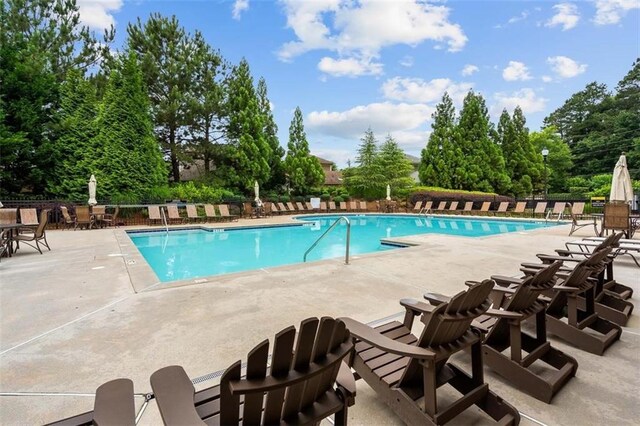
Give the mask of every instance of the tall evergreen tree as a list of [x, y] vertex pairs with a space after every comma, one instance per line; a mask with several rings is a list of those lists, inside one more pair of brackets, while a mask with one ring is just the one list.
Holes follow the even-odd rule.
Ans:
[[308, 190], [312, 187], [321, 185], [324, 181], [324, 173], [321, 165], [317, 157], [311, 156], [309, 146], [304, 129], [302, 112], [297, 106], [289, 130], [289, 134], [288, 151], [284, 163], [284, 169], [288, 177], [289, 183], [294, 192], [301, 194], [307, 194]]
[[272, 151], [264, 131], [264, 118], [260, 110], [248, 62], [243, 58], [238, 65], [234, 67], [229, 78], [227, 103], [226, 104], [228, 120], [226, 126], [225, 133], [227, 140], [233, 147], [231, 151], [231, 158], [230, 179], [231, 183], [242, 190], [249, 191], [254, 187], [254, 182], [258, 181], [261, 185], [268, 181], [271, 175], [269, 161], [272, 156]]
[[67, 74], [67, 78], [61, 87], [61, 98], [59, 115], [60, 137], [55, 145], [54, 157], [57, 167], [65, 172], [52, 176], [48, 183], [48, 192], [63, 199], [78, 200], [85, 201], [87, 193], [87, 183], [94, 170], [96, 159], [97, 148], [95, 144], [96, 130], [96, 121], [98, 109], [95, 86], [89, 81], [77, 70], [72, 70]]
[[572, 162], [571, 153], [569, 147], [561, 138], [554, 127], [550, 126], [538, 132], [532, 132], [530, 135], [531, 142], [536, 152], [541, 153], [543, 149], [547, 149], [549, 153], [547, 158], [546, 171], [543, 163], [541, 182], [542, 186], [537, 188], [543, 190], [546, 182], [549, 192], [566, 192], [569, 190], [567, 182], [570, 177], [570, 171], [572, 167]]
[[379, 155], [376, 138], [371, 128], [368, 128], [365, 132], [357, 151], [356, 163], [356, 167], [351, 168], [347, 176], [345, 176], [345, 184], [350, 191], [355, 195], [367, 197], [380, 197], [386, 189], [387, 183], [378, 156]]
[[257, 89], [258, 104], [260, 111], [263, 116], [264, 128], [264, 132], [267, 142], [271, 149], [271, 156], [268, 162], [270, 167], [271, 175], [270, 179], [264, 184], [265, 189], [273, 189], [285, 184], [285, 175], [283, 165], [283, 158], [285, 154], [285, 150], [280, 144], [277, 134], [278, 128], [274, 120], [273, 114], [271, 110], [271, 104], [268, 98], [266, 80], [261, 77], [258, 82]]
[[93, 172], [98, 183], [98, 195], [125, 196], [137, 199], [142, 198], [149, 189], [166, 184], [166, 168], [160, 150], [153, 134], [153, 124], [149, 111], [149, 102], [135, 53], [131, 52], [122, 59], [119, 67], [111, 73], [96, 123], [98, 131], [95, 141], [97, 156]]
[[410, 175], [413, 171], [413, 166], [392, 136], [388, 135], [384, 142], [381, 146], [378, 153], [377, 160], [380, 165], [381, 171], [384, 178], [383, 184], [389, 184], [393, 189], [404, 188], [412, 186], [414, 182]]

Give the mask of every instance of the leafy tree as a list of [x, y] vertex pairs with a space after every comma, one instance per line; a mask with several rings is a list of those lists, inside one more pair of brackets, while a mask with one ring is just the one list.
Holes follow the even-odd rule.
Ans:
[[310, 155], [309, 146], [304, 129], [302, 112], [297, 106], [289, 130], [288, 152], [284, 162], [284, 169], [288, 176], [289, 183], [294, 192], [304, 195], [313, 187], [321, 185], [324, 181], [324, 172], [318, 158]]
[[[571, 153], [569, 147], [558, 134], [554, 127], [550, 126], [545, 128], [538, 132], [531, 132], [530, 139], [536, 152], [541, 153], [544, 148], [549, 149], [549, 154], [547, 157], [546, 172], [547, 176], [546, 179], [549, 192], [564, 192], [570, 190], [571, 186], [577, 187], [582, 185], [578, 183], [571, 184], [569, 181], [572, 164]], [[545, 175], [545, 169], [543, 164], [542, 184], [544, 185]]]
[[391, 135], [388, 135], [385, 141], [381, 146], [378, 153], [377, 160], [380, 166], [384, 179], [383, 184], [387, 184], [394, 188], [404, 188], [412, 186], [414, 182], [410, 176], [413, 171], [413, 166], [406, 156], [403, 150], [399, 146], [397, 142], [393, 139]]
[[249, 191], [253, 189], [255, 180], [262, 184], [269, 180], [271, 174], [269, 162], [272, 156], [272, 151], [264, 131], [265, 130], [264, 119], [260, 109], [248, 63], [244, 58], [234, 67], [229, 78], [228, 89], [228, 97], [226, 105], [226, 113], [228, 117], [225, 132], [227, 140], [233, 147], [231, 154], [230, 182], [242, 190]]
[[59, 115], [60, 137], [55, 145], [54, 158], [58, 169], [65, 172], [54, 174], [48, 182], [48, 192], [60, 198], [75, 200], [83, 200], [87, 194], [87, 183], [90, 176], [94, 171], [97, 150], [94, 141], [96, 134], [96, 120], [98, 108], [95, 86], [89, 81], [77, 70], [72, 70], [68, 72], [66, 81], [61, 85], [61, 98]]
[[356, 160], [357, 167], [351, 168], [348, 174], [344, 177], [345, 185], [353, 195], [368, 197], [378, 197], [382, 195], [386, 189], [387, 182], [380, 162], [378, 159], [378, 151], [377, 142], [373, 132], [370, 127], [365, 133], [358, 148], [358, 154]]
[[96, 123], [98, 131], [95, 141], [97, 157], [93, 166], [98, 186], [98, 194], [107, 194], [112, 197], [126, 195], [141, 199], [149, 189], [160, 186], [166, 182], [166, 170], [162, 156], [153, 134], [153, 124], [149, 111], [149, 102], [135, 53], [130, 52], [122, 61], [118, 69], [112, 70]]
[[265, 138], [271, 149], [271, 156], [268, 161], [271, 173], [271, 177], [264, 185], [265, 189], [274, 189], [279, 186], [284, 185], [286, 181], [282, 158], [285, 156], [285, 149], [281, 146], [277, 135], [278, 129], [274, 119], [267, 93], [267, 85], [265, 79], [261, 77], [258, 82], [257, 89], [258, 104], [260, 111], [263, 116]]

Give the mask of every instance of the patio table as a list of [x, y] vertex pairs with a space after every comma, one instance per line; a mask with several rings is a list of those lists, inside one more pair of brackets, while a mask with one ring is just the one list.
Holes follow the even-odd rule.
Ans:
[[18, 223], [13, 224], [0, 224], [0, 232], [7, 230], [10, 231], [6, 234], [8, 235], [7, 250], [8, 257], [11, 257], [14, 251], [13, 246], [14, 241], [14, 237], [17, 232], [20, 228], [34, 228], [39, 225], [26, 225]]

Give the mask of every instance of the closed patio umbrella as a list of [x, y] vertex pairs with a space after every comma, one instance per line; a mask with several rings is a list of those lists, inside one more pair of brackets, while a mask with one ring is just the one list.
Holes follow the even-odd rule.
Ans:
[[390, 193], [391, 195], [391, 190], [390, 185], [387, 185], [387, 193], [386, 200], [389, 201], [391, 200]]
[[627, 166], [626, 158], [624, 152], [620, 157], [615, 167], [613, 174], [610, 196], [610, 201], [632, 202], [633, 196], [632, 181]]
[[257, 179], [254, 184], [255, 201], [257, 206], [259, 207], [263, 204], [262, 203], [259, 197], [259, 185], [257, 181]]
[[97, 183], [94, 175], [92, 174], [89, 181], [88, 185], [89, 193], [89, 197], [88, 204], [92, 206], [96, 205], [97, 204], [96, 197], [96, 189]]

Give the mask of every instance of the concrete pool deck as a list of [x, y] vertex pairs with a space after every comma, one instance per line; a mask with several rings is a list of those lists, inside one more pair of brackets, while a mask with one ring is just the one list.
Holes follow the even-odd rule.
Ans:
[[[139, 255], [123, 235], [122, 229], [47, 232], [52, 250], [41, 255], [27, 246], [0, 264], [0, 424], [33, 424], [51, 421], [92, 409], [95, 389], [104, 382], [117, 377], [131, 377], [137, 393], [150, 392], [149, 377], [157, 368], [180, 363], [193, 378], [226, 368], [265, 338], [270, 338], [281, 329], [310, 316], [349, 316], [367, 323], [403, 311], [397, 301], [404, 297], [420, 298], [427, 290], [451, 295], [463, 289], [465, 280], [486, 278], [493, 274], [516, 275], [520, 261], [534, 261], [536, 253], [551, 252], [571, 239], [591, 235], [586, 228], [567, 238], [569, 225], [477, 238], [430, 234], [402, 238], [417, 246], [353, 257], [350, 266], [337, 259], [213, 277], [204, 283], [160, 284], [128, 262]], [[522, 424], [570, 425], [635, 424], [640, 415], [640, 320], [636, 311], [623, 331], [621, 341], [613, 345], [602, 358], [573, 348], [552, 336], [553, 345], [575, 357], [579, 363], [577, 376], [547, 405], [517, 390], [486, 368], [486, 379], [492, 389], [531, 419], [523, 418]], [[355, 406], [350, 410], [349, 421], [357, 425], [402, 423], [361, 380]], [[619, 258], [615, 265], [616, 280], [635, 288], [632, 300], [636, 304], [640, 288], [640, 271], [630, 259]], [[235, 226], [290, 222], [292, 218], [284, 216], [211, 226]], [[162, 423], [152, 400], [138, 424], [149, 425]], [[487, 422], [474, 416], [475, 407], [459, 423], [483, 424]], [[211, 381], [197, 385], [199, 389], [215, 383]]]

